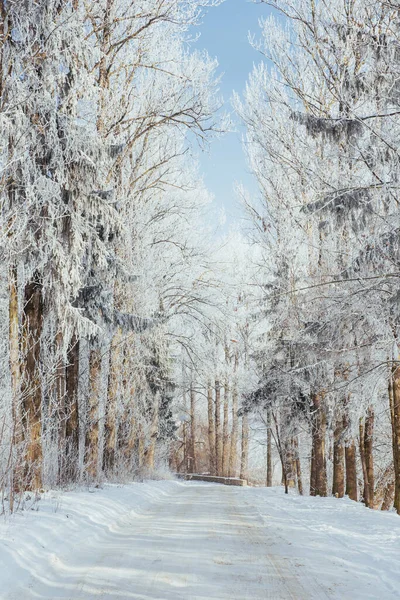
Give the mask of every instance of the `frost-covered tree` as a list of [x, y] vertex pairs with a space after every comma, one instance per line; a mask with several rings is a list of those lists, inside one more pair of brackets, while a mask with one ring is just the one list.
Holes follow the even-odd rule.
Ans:
[[12, 491], [37, 490], [48, 484], [98, 480], [102, 475], [133, 474], [141, 454], [147, 467], [154, 465], [155, 443], [173, 435], [170, 406], [174, 394], [171, 339], [178, 339], [185, 322], [197, 318], [198, 307], [204, 302], [206, 285], [196, 284], [204, 264], [204, 251], [191, 231], [197, 231], [200, 206], [207, 197], [188, 151], [196, 135], [204, 141], [215, 128], [214, 114], [218, 105], [214, 80], [215, 61], [191, 51], [187, 41], [189, 29], [196, 24], [207, 3], [197, 1], [65, 0], [41, 2], [1, 2], [1, 77], [2, 179], [1, 248], [7, 275], [2, 284], [8, 304], [9, 344], [1, 356], [9, 365], [9, 381], [2, 406], [2, 484]]
[[[398, 258], [398, 174], [397, 139], [399, 130], [397, 92], [398, 51], [397, 14], [390, 5], [378, 3], [373, 7], [361, 0], [324, 4], [301, 0], [274, 5], [287, 19], [284, 28], [272, 17], [263, 26], [264, 41], [258, 46], [270, 62], [255, 68], [238, 109], [247, 125], [250, 164], [260, 183], [261, 205], [248, 204], [255, 224], [255, 232], [269, 263], [262, 274], [263, 302], [267, 301], [267, 361], [259, 357], [264, 403], [279, 399], [281, 406], [289, 404], [290, 421], [307, 418], [311, 439], [310, 492], [326, 495], [330, 479], [335, 493], [341, 497], [345, 491], [344, 472], [349, 496], [357, 498], [357, 469], [354, 440], [358, 439], [364, 484], [362, 495], [366, 504], [373, 507], [386, 484], [390, 485], [390, 449], [385, 432], [391, 427], [386, 412], [380, 411], [379, 435], [383, 435], [378, 458], [378, 485], [374, 486], [373, 443], [374, 407], [387, 404], [387, 386], [394, 390], [398, 366], [397, 345], [398, 325], [397, 304]], [[391, 400], [394, 447], [396, 447], [396, 400]], [[328, 464], [329, 446], [333, 445], [334, 465]], [[396, 480], [398, 470], [394, 451]]]

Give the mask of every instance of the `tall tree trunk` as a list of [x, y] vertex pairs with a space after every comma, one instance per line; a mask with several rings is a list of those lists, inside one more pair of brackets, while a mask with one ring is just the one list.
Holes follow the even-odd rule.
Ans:
[[[133, 378], [129, 383], [129, 375], [126, 371], [122, 386], [124, 391], [125, 403], [128, 396], [129, 400], [127, 404], [124, 413], [123, 419], [128, 423], [128, 438], [125, 442], [125, 467], [130, 475], [134, 472], [135, 458], [135, 450], [137, 447], [137, 414], [135, 410], [134, 398], [135, 396], [135, 387]], [[118, 440], [118, 445], [120, 449], [122, 440]], [[118, 431], [120, 431], [120, 427], [118, 427]], [[128, 359], [126, 364], [129, 364]]]
[[17, 267], [12, 264], [9, 269], [9, 359], [11, 382], [12, 437], [12, 443], [13, 447], [11, 454], [10, 477], [9, 493], [10, 499], [10, 510], [13, 511], [14, 493], [15, 489], [20, 488], [22, 483], [21, 478], [22, 475], [18, 452], [15, 452], [15, 448], [21, 440], [21, 380], [20, 363], [19, 340], [19, 318], [18, 295], [18, 286]]
[[271, 408], [271, 415], [273, 419], [275, 428], [275, 442], [278, 452], [281, 464], [282, 476], [282, 481], [285, 490], [285, 494], [288, 494], [288, 488], [287, 465], [287, 460], [285, 455], [284, 446], [282, 442], [277, 416]]
[[249, 430], [248, 415], [243, 413], [242, 420], [242, 432], [241, 455], [240, 478], [246, 480], [248, 479], [248, 461], [249, 439]]
[[57, 361], [55, 385], [56, 389], [56, 410], [58, 429], [58, 449], [59, 453], [58, 460], [58, 483], [61, 485], [65, 483], [66, 465], [66, 372], [65, 359], [63, 349], [63, 335], [61, 331], [58, 331], [56, 338], [56, 345]]
[[215, 440], [216, 462], [216, 474], [221, 476], [222, 458], [222, 447], [221, 424], [221, 398], [220, 383], [218, 379], [215, 382]]
[[393, 369], [391, 369], [388, 384], [388, 394], [390, 413], [391, 418], [392, 438], [393, 469], [394, 471], [394, 505], [397, 511], [397, 495], [400, 490], [397, 490], [396, 485], [396, 481], [399, 474], [399, 467], [398, 446], [396, 443], [395, 416], [394, 411], [394, 405], [393, 382]]
[[293, 439], [294, 456], [296, 472], [297, 484], [299, 495], [303, 495], [304, 492], [303, 487], [302, 475], [301, 464], [300, 458], [299, 451], [298, 437], [296, 435]]
[[[285, 469], [288, 487], [293, 488], [296, 486], [296, 468], [294, 452], [293, 445], [293, 438], [286, 437], [283, 443], [283, 450], [285, 462]], [[282, 476], [282, 484], [283, 482], [283, 478]]]
[[314, 410], [313, 417], [312, 444], [312, 457], [315, 481], [314, 479], [314, 485], [310, 491], [311, 495], [327, 496], [327, 482], [326, 463], [325, 450], [326, 428], [326, 417], [323, 405], [323, 394], [312, 394], [313, 410]]
[[356, 448], [354, 440], [347, 441], [345, 448], [345, 454], [346, 476], [346, 494], [351, 500], [358, 501], [357, 471], [356, 460]]
[[188, 440], [187, 423], [185, 421], [182, 426], [183, 430], [183, 471], [184, 473], [188, 473], [189, 469], [189, 464], [188, 457], [189, 455]]
[[351, 436], [350, 427], [350, 420], [348, 410], [348, 405], [349, 399], [347, 399], [344, 406], [343, 427], [346, 435], [345, 440], [345, 456], [346, 478], [346, 494], [351, 500], [358, 501], [357, 465], [356, 458], [356, 446], [354, 440]]
[[79, 467], [79, 423], [78, 400], [79, 372], [79, 352], [80, 346], [78, 338], [75, 334], [70, 342], [67, 354], [66, 377], [66, 394], [65, 409], [66, 413], [65, 434], [65, 445], [66, 449], [65, 468], [65, 482], [73, 482], [77, 479]]
[[90, 350], [89, 361], [89, 392], [87, 418], [86, 428], [85, 445], [86, 473], [89, 481], [96, 481], [98, 477], [99, 457], [99, 403], [101, 387], [101, 352], [100, 348], [96, 347]]
[[229, 431], [229, 385], [227, 381], [225, 382], [224, 391], [223, 418], [223, 443], [222, 466], [222, 476], [229, 476], [229, 460], [230, 456]]
[[120, 355], [121, 341], [121, 334], [119, 330], [113, 338], [109, 354], [109, 368], [107, 392], [107, 399], [104, 432], [103, 467], [105, 473], [112, 474], [115, 464], [116, 456], [118, 431], [117, 412], [117, 404], [119, 381], [121, 373]]
[[395, 478], [395, 494], [394, 505], [398, 514], [400, 514], [400, 365], [393, 367], [391, 390], [392, 416], [392, 425], [393, 447]]
[[196, 396], [194, 388], [193, 383], [191, 383], [190, 388], [190, 448], [190, 458], [191, 462], [190, 467], [192, 473], [196, 473], [197, 469], [196, 458], [196, 444], [195, 440], [196, 434], [196, 413], [195, 408], [196, 400]]
[[272, 428], [271, 409], [272, 408], [268, 407], [267, 412], [267, 468], [266, 487], [272, 487]]
[[229, 477], [237, 477], [237, 462], [238, 430], [238, 394], [236, 381], [235, 380], [232, 392], [232, 427], [230, 445], [229, 472]]
[[365, 455], [364, 439], [365, 435], [364, 419], [360, 417], [359, 428], [359, 446], [361, 462], [364, 483], [363, 494], [363, 501], [368, 508], [370, 505], [368, 476]]
[[209, 452], [209, 470], [211, 475], [216, 475], [216, 462], [215, 439], [215, 425], [214, 416], [213, 395], [212, 391], [211, 382], [208, 382], [207, 394], [208, 412], [208, 430]]
[[375, 505], [374, 497], [375, 493], [374, 467], [373, 456], [373, 444], [374, 422], [374, 411], [372, 407], [369, 406], [365, 422], [364, 444], [366, 468], [369, 490], [369, 507], [374, 509]]
[[145, 462], [147, 470], [153, 471], [155, 467], [155, 457], [156, 445], [158, 437], [159, 429], [159, 394], [157, 391], [154, 397], [152, 418], [150, 432], [150, 439], [145, 458]]
[[339, 498], [343, 498], [345, 491], [345, 456], [343, 421], [342, 415], [337, 418], [334, 433], [333, 463], [333, 479], [332, 494]]
[[42, 284], [39, 276], [36, 272], [32, 279], [25, 287], [24, 306], [22, 328], [23, 333], [22, 338], [23, 354], [24, 360], [23, 365], [21, 390], [22, 394], [22, 418], [23, 436], [25, 444], [25, 456], [26, 468], [24, 476], [25, 489], [38, 490], [42, 487], [42, 443], [41, 439], [42, 427], [42, 391], [40, 367], [40, 344], [43, 325], [43, 307]]

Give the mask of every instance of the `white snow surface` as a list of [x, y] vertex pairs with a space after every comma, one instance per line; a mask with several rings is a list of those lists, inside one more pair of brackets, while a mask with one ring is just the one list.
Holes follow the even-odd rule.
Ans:
[[372, 511], [347, 499], [285, 496], [280, 488], [243, 488], [196, 482], [157, 481], [120, 486], [108, 485], [92, 492], [47, 493], [38, 505], [38, 510], [24, 512], [0, 521], [0, 598], [6, 600], [57, 599], [159, 600], [288, 599], [398, 599], [400, 587], [400, 518], [395, 514]]

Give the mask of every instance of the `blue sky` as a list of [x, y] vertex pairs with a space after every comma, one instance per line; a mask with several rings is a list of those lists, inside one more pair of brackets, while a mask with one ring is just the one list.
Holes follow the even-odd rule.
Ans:
[[[211, 57], [217, 57], [219, 64], [219, 73], [223, 74], [220, 89], [225, 101], [225, 108], [232, 113], [230, 101], [233, 91], [241, 94], [253, 65], [261, 62], [261, 56], [248, 44], [248, 32], [260, 35], [259, 19], [270, 14], [271, 10], [266, 4], [257, 4], [243, 0], [226, 0], [220, 6], [210, 9], [199, 29], [201, 34], [200, 38], [196, 44], [198, 48], [207, 50]], [[242, 131], [235, 117], [237, 132], [228, 134], [213, 142], [209, 151], [201, 155], [200, 160], [205, 182], [209, 190], [214, 194], [216, 205], [225, 210], [227, 219], [225, 228], [240, 218], [240, 211], [233, 189], [235, 181], [243, 183], [252, 193], [256, 193], [257, 187], [247, 168], [246, 161], [241, 144]]]

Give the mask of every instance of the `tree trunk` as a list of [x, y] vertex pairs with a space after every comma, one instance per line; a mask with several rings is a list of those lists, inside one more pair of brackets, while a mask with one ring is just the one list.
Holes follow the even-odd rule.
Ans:
[[373, 443], [374, 421], [374, 412], [372, 407], [369, 407], [365, 423], [364, 443], [365, 455], [366, 468], [369, 490], [369, 507], [374, 509], [375, 505], [374, 499], [375, 491], [374, 471], [373, 452]]
[[150, 439], [145, 458], [145, 463], [147, 471], [153, 471], [155, 467], [155, 453], [159, 430], [159, 393], [157, 392], [154, 397], [152, 419], [150, 431]]
[[284, 445], [283, 445], [280, 433], [280, 429], [278, 424], [277, 415], [271, 410], [271, 414], [274, 422], [275, 430], [275, 442], [278, 452], [281, 464], [282, 474], [282, 481], [285, 490], [285, 494], [288, 494], [288, 485], [287, 466], [287, 462], [284, 449]]
[[266, 487], [272, 487], [272, 433], [271, 426], [272, 428], [271, 413], [271, 408], [268, 408], [267, 411], [267, 468]]
[[248, 479], [248, 460], [249, 438], [249, 430], [248, 415], [243, 413], [242, 420], [242, 434], [241, 455], [240, 478], [246, 480]]
[[310, 494], [316, 496], [327, 496], [327, 480], [326, 465], [325, 450], [326, 428], [326, 417], [323, 405], [323, 394], [313, 394], [312, 399], [314, 412], [313, 417], [313, 430], [312, 434], [313, 458], [313, 466], [315, 479], [314, 484], [310, 491]]
[[36, 272], [31, 281], [26, 285], [25, 290], [22, 330], [23, 334], [23, 354], [24, 358], [22, 376], [22, 418], [23, 436], [25, 444], [24, 457], [26, 465], [24, 476], [25, 489], [32, 490], [39, 490], [42, 486], [42, 444], [41, 440], [42, 426], [42, 391], [40, 367], [40, 345], [43, 323], [43, 306], [42, 285], [39, 276]]
[[140, 424], [138, 428], [137, 439], [137, 453], [138, 469], [140, 473], [143, 470], [144, 466], [144, 434], [143, 429], [141, 425]]
[[[293, 488], [296, 486], [296, 466], [293, 445], [293, 439], [286, 437], [283, 443], [283, 454], [285, 462], [285, 470], [287, 483], [288, 487]], [[282, 479], [282, 483], [284, 483], [283, 478]]]
[[57, 361], [55, 387], [56, 387], [56, 410], [58, 430], [58, 449], [59, 453], [58, 460], [58, 482], [61, 486], [65, 483], [66, 463], [66, 371], [65, 358], [63, 354], [63, 335], [61, 331], [58, 331], [56, 338], [56, 345]]
[[228, 382], [225, 382], [224, 392], [223, 419], [223, 444], [222, 467], [222, 476], [229, 476], [229, 459], [230, 455], [229, 432], [229, 386]]
[[392, 425], [393, 447], [395, 478], [395, 492], [394, 505], [398, 514], [400, 514], [400, 365], [393, 368], [391, 391], [392, 413]]
[[11, 452], [11, 460], [13, 460], [15, 453], [15, 461], [10, 466], [10, 483], [9, 487], [10, 503], [10, 510], [13, 511], [14, 490], [20, 488], [22, 483], [21, 478], [22, 475], [18, 452], [14, 452], [21, 439], [21, 380], [20, 363], [19, 340], [19, 319], [17, 266], [11, 265], [9, 269], [9, 360], [11, 384], [12, 435], [12, 442], [13, 448]]
[[216, 462], [216, 473], [218, 476], [221, 475], [222, 461], [222, 447], [221, 424], [221, 404], [220, 383], [218, 379], [215, 382], [215, 440]]
[[370, 505], [368, 476], [365, 455], [364, 439], [365, 435], [365, 431], [364, 422], [363, 418], [361, 418], [359, 424], [359, 444], [361, 463], [363, 475], [364, 484], [363, 493], [363, 501], [368, 508]]
[[189, 469], [188, 458], [189, 451], [188, 453], [188, 441], [187, 428], [187, 424], [185, 421], [182, 425], [183, 431], [183, 471], [184, 473], [188, 473]]
[[190, 391], [190, 429], [190, 472], [195, 473], [197, 469], [196, 458], [195, 438], [196, 436], [196, 414], [195, 410], [196, 396], [194, 388], [191, 382]]
[[78, 400], [79, 370], [79, 352], [80, 346], [78, 338], [75, 334], [71, 340], [67, 354], [66, 377], [66, 394], [65, 409], [66, 413], [65, 434], [65, 445], [66, 449], [65, 468], [65, 482], [71, 482], [76, 481], [78, 475], [79, 465], [79, 423]]
[[394, 502], [395, 486], [394, 478], [393, 478], [388, 481], [388, 482], [385, 487], [384, 492], [381, 508], [382, 511], [387, 511], [391, 510], [392, 507]]
[[98, 477], [99, 457], [99, 403], [101, 387], [101, 350], [98, 348], [91, 348], [89, 358], [89, 392], [87, 418], [86, 428], [85, 445], [86, 473], [89, 481], [96, 481]]
[[215, 425], [214, 418], [213, 401], [213, 397], [211, 384], [209, 381], [207, 391], [208, 413], [208, 430], [209, 452], [209, 470], [211, 475], [216, 475], [216, 464], [215, 441]]
[[296, 435], [293, 439], [294, 457], [296, 470], [297, 484], [299, 495], [303, 495], [304, 491], [303, 489], [302, 474], [300, 458], [299, 451], [298, 437]]
[[313, 440], [313, 432], [312, 435], [311, 453], [310, 462], [310, 495], [313, 496], [315, 495], [314, 491], [316, 487], [316, 469], [314, 453], [315, 452]]
[[121, 339], [121, 335], [119, 331], [114, 335], [109, 355], [109, 368], [107, 392], [107, 399], [104, 432], [103, 469], [106, 474], [112, 474], [115, 465], [118, 433], [117, 410], [117, 405], [119, 382], [121, 371], [120, 357]]
[[341, 415], [337, 420], [334, 432], [333, 466], [333, 479], [332, 494], [338, 498], [343, 498], [345, 491], [345, 452], [343, 434], [344, 433], [343, 426], [343, 419]]
[[351, 500], [358, 501], [357, 471], [356, 462], [356, 448], [354, 440], [350, 440], [345, 447], [345, 455], [346, 477], [346, 494]]
[[232, 428], [230, 444], [229, 474], [230, 477], [237, 477], [237, 457], [238, 435], [238, 395], [236, 381], [232, 391]]

